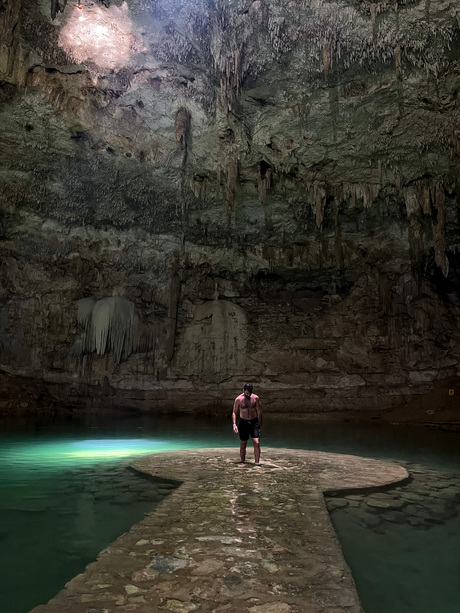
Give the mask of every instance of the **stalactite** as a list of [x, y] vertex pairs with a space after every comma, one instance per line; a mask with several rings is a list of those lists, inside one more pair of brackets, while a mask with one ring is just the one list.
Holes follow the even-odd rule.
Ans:
[[181, 281], [180, 277], [177, 273], [173, 273], [171, 280], [168, 312], [169, 321], [166, 350], [166, 358], [168, 361], [172, 360], [174, 354], [175, 340], [177, 324], [177, 311], [180, 294]]
[[240, 87], [244, 77], [244, 72], [242, 68], [242, 56], [243, 52], [241, 48], [237, 48], [230, 57], [226, 57], [218, 66], [222, 74], [220, 81], [220, 94], [222, 107], [230, 111], [234, 100], [239, 94]]
[[379, 292], [379, 299], [383, 315], [390, 315], [391, 309], [391, 299], [393, 283], [392, 279], [386, 276], [380, 276], [379, 279], [379, 286], [378, 284]]
[[[456, 122], [455, 121], [452, 127], [452, 131], [449, 144], [450, 146], [450, 156], [451, 160], [457, 163], [457, 167], [458, 169], [457, 173], [458, 177], [458, 181], [460, 182], [460, 123]], [[460, 16], [459, 19], [460, 22]]]
[[375, 24], [375, 22], [377, 14], [377, 5], [373, 3], [371, 3], [370, 6], [370, 12], [372, 23]]
[[425, 17], [428, 22], [430, 20], [430, 16], [431, 0], [425, 0]]
[[395, 68], [396, 72], [396, 76], [398, 79], [401, 77], [402, 71], [402, 62], [401, 49], [400, 45], [398, 45], [394, 48]]
[[51, 0], [51, 19], [54, 20], [58, 12], [64, 12], [67, 2], [67, 0]]
[[27, 73], [24, 74], [22, 65], [23, 55], [25, 51], [22, 41], [21, 32], [21, 15], [24, 10], [21, 2], [16, 2], [4, 0], [0, 7], [0, 73], [2, 73], [2, 81], [7, 77], [15, 77], [19, 80], [25, 80]]
[[353, 209], [356, 204], [357, 200], [361, 199], [365, 208], [369, 208], [377, 198], [380, 191], [380, 184], [347, 184], [343, 184], [343, 198], [351, 198], [351, 205]]
[[258, 187], [259, 201], [262, 205], [265, 201], [267, 193], [271, 187], [272, 177], [272, 167], [264, 161], [260, 161], [260, 165], [258, 179]]
[[421, 211], [421, 206], [418, 193], [415, 185], [410, 185], [402, 188], [406, 209], [409, 224], [408, 228], [409, 240], [409, 248], [411, 260], [416, 263], [420, 262], [424, 250], [424, 246], [422, 234]]
[[[305, 0], [284, 5], [280, 3], [268, 3], [257, 0], [245, 6], [239, 2], [230, 3], [226, 0], [213, 0], [206, 11], [200, 3], [190, 3], [186, 11], [189, 25], [187, 34], [179, 32], [177, 28], [169, 25], [167, 31], [169, 37], [163, 43], [162, 50], [167, 58], [183, 63], [192, 51], [213, 65], [216, 79], [220, 86], [220, 100], [222, 107], [228, 111], [240, 93], [241, 86], [248, 75], [256, 76], [266, 69], [270, 57], [278, 59], [296, 46], [304, 45], [306, 57], [313, 59], [306, 68], [311, 75], [321, 67], [326, 76], [334, 62], [340, 61], [345, 69], [358, 66], [369, 66], [376, 62], [396, 63], [396, 73], [401, 76], [403, 53], [405, 62], [437, 74], [448, 61], [444, 52], [455, 37], [455, 13], [430, 21], [420, 19], [420, 11], [411, 10], [412, 0], [404, 3], [405, 9], [400, 18], [397, 0], [364, 1], [346, 4], [321, 0]], [[396, 19], [377, 19], [380, 14], [392, 11]], [[429, 14], [430, 0], [425, 0], [425, 15]]]
[[334, 250], [337, 270], [342, 270], [344, 267], [344, 259], [342, 242], [341, 235], [341, 230], [339, 216], [339, 206], [337, 202], [338, 201], [334, 201], [334, 225], [335, 229], [334, 246]]
[[226, 196], [226, 206], [229, 216], [233, 211], [236, 188], [236, 184], [238, 176], [239, 160], [235, 158], [230, 160], [227, 168]]
[[378, 197], [381, 187], [379, 183], [369, 184], [349, 184], [345, 183], [338, 186], [330, 186], [323, 182], [316, 181], [308, 185], [308, 200], [315, 215], [316, 224], [319, 229], [323, 221], [325, 204], [328, 196], [333, 196], [337, 203], [345, 202], [349, 199], [352, 208], [356, 206], [357, 201], [361, 199], [363, 207], [369, 208]]
[[330, 67], [331, 67], [332, 58], [331, 53], [331, 45], [330, 40], [324, 39], [323, 44], [323, 73], [326, 80], [327, 80]]
[[[134, 304], [125, 298], [119, 297], [115, 299], [115, 307], [111, 322], [109, 339], [111, 348], [114, 353], [115, 364], [119, 364], [122, 360], [126, 360], [132, 352], [132, 331], [134, 316]], [[93, 310], [93, 319], [96, 323], [95, 313]], [[105, 300], [111, 300], [110, 298]]]
[[77, 318], [79, 325], [83, 326], [87, 331], [91, 323], [92, 312], [94, 307], [94, 300], [91, 298], [82, 298], [77, 303]]
[[203, 198], [206, 192], [208, 183], [208, 178], [203, 175], [198, 174], [193, 177], [191, 184], [191, 188], [196, 198], [200, 200]]
[[405, 202], [406, 208], [406, 212], [409, 219], [414, 216], [416, 216], [419, 212], [419, 204], [418, 195], [414, 186], [410, 185], [404, 188], [403, 187], [403, 191]]
[[326, 202], [327, 196], [327, 187], [324, 183], [314, 182], [310, 185], [308, 197], [311, 205], [312, 210], [315, 216], [316, 225], [319, 229], [322, 224], [324, 216], [324, 210]]
[[445, 193], [444, 187], [441, 183], [425, 178], [410, 185], [403, 188], [403, 192], [406, 206], [406, 210], [409, 222], [409, 231], [412, 251], [418, 262], [424, 247], [423, 243], [421, 214], [432, 215], [436, 209], [437, 217], [436, 223], [432, 222], [434, 243], [435, 261], [441, 270], [445, 277], [447, 277], [449, 270], [448, 260], [446, 254], [446, 243], [445, 230], [446, 216]]
[[182, 215], [184, 214], [186, 207], [187, 200], [186, 187], [186, 176], [188, 153], [191, 128], [191, 115], [189, 111], [186, 107], [182, 107], [176, 112], [174, 125], [175, 131], [175, 139], [183, 152], [183, 156], [181, 168], [181, 200], [176, 205], [176, 212], [179, 208], [179, 203]]
[[444, 277], [447, 277], [449, 272], [449, 263], [446, 254], [446, 247], [445, 226], [446, 218], [445, 195], [443, 184], [438, 183], [432, 184], [431, 193], [431, 198], [433, 205], [437, 212], [437, 223], [433, 225], [434, 246], [435, 256], [435, 261], [443, 273]]
[[175, 132], [175, 139], [178, 144], [182, 150], [187, 151], [189, 137], [191, 124], [191, 115], [188, 109], [184, 107], [180, 107], [176, 113], [174, 126]]
[[77, 304], [78, 310], [77, 318], [80, 325], [84, 326], [85, 332], [81, 339], [77, 342], [72, 351], [75, 354], [83, 354], [95, 352], [100, 356], [113, 351], [115, 365], [127, 359], [132, 352], [132, 330], [134, 318], [134, 304], [123, 297], [109, 297], [97, 301], [87, 298], [79, 300]]
[[419, 205], [425, 215], [431, 215], [431, 181], [427, 179], [424, 179], [414, 184], [414, 189], [419, 202]]
[[77, 320], [80, 326], [82, 326], [85, 330], [80, 340], [78, 347], [74, 347], [74, 355], [81, 355], [87, 352], [91, 352], [95, 350], [94, 338], [92, 324], [92, 314], [95, 302], [92, 298], [83, 298], [77, 302]]
[[144, 353], [153, 352], [163, 334], [161, 321], [156, 324], [146, 324], [141, 321], [139, 317], [135, 315], [133, 323], [132, 341], [133, 353]]

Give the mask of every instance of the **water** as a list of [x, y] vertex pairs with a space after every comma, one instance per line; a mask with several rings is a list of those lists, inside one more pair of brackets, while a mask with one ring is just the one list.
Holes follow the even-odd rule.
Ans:
[[[98, 416], [10, 419], [0, 420], [0, 463], [5, 468], [0, 475], [0, 601], [6, 613], [24, 613], [49, 599], [96, 557], [97, 553], [155, 507], [175, 484], [168, 482], [151, 483], [125, 467], [130, 460], [140, 454], [191, 448], [233, 447], [237, 458], [238, 438], [232, 432], [230, 419], [156, 418], [122, 414], [117, 416]], [[460, 435], [456, 433], [347, 424], [292, 421], [268, 416], [262, 430], [262, 445], [344, 453], [400, 461], [416, 472], [413, 483], [387, 495], [388, 507], [370, 506], [370, 497], [351, 497], [330, 500], [331, 515], [367, 613], [458, 613], [460, 599], [460, 526], [455, 488], [459, 477]], [[426, 512], [428, 520], [416, 516]], [[404, 496], [404, 508], [399, 504]]]

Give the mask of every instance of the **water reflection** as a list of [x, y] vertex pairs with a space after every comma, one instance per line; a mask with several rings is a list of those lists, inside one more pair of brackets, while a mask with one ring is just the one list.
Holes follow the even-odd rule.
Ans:
[[[146, 453], [193, 448], [233, 447], [238, 458], [239, 442], [232, 432], [230, 418], [205, 420], [188, 417], [157, 417], [123, 414], [117, 416], [91, 415], [64, 417], [56, 415], [31, 419], [6, 419], [0, 422], [0, 461], [6, 469], [0, 475], [1, 498], [0, 503], [0, 563], [4, 580], [0, 592], [0, 600], [8, 613], [24, 613], [35, 605], [52, 597], [68, 579], [79, 572], [105, 546], [156, 505], [173, 485], [145, 483], [125, 467], [129, 458]], [[456, 511], [438, 523], [426, 520], [429, 528], [420, 528], [420, 510], [409, 508], [419, 503], [409, 498], [405, 507], [377, 513], [367, 499], [358, 500], [348, 497], [345, 505], [335, 507], [332, 517], [368, 613], [453, 613], [460, 598], [460, 522]], [[433, 498], [430, 483], [448, 478], [458, 471], [460, 457], [459, 434], [421, 429], [382, 427], [344, 423], [312, 423], [266, 415], [262, 432], [262, 459], [266, 446], [307, 449], [350, 454], [408, 462], [413, 471], [419, 470], [417, 478], [398, 497], [405, 495]], [[24, 575], [31, 588], [25, 593]], [[407, 514], [403, 522], [399, 512]], [[433, 515], [431, 506], [426, 513]]]

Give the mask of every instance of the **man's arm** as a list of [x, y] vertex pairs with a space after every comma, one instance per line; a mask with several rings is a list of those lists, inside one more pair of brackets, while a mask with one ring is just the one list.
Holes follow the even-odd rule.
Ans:
[[239, 404], [238, 399], [239, 398], [235, 399], [233, 410], [232, 417], [233, 428], [234, 432], [238, 432], [238, 429], [236, 424], [237, 416], [239, 409]]
[[259, 398], [257, 395], [256, 402], [256, 409], [257, 415], [259, 422], [260, 426], [262, 426], [262, 412]]

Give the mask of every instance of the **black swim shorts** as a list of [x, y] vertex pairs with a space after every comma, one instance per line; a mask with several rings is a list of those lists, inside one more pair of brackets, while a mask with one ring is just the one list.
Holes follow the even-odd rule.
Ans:
[[257, 417], [251, 420], [247, 420], [240, 418], [239, 421], [238, 428], [239, 436], [241, 441], [247, 441], [249, 437], [254, 438], [260, 438], [260, 424]]

